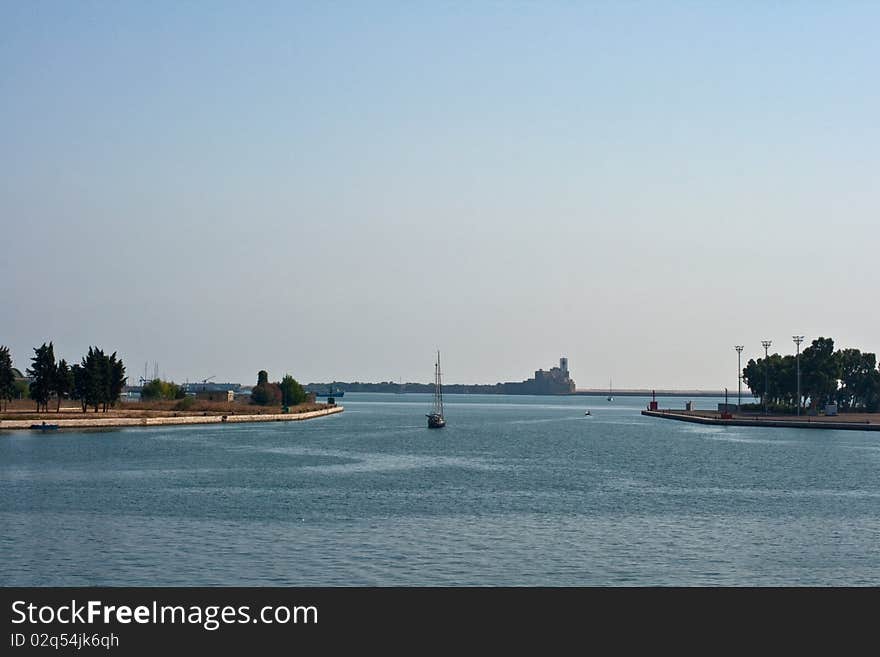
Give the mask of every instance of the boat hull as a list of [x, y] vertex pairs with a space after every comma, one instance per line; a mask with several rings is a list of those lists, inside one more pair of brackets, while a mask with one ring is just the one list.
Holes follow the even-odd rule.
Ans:
[[431, 414], [427, 416], [428, 420], [428, 428], [444, 428], [446, 425], [445, 420], [442, 416], [435, 414]]

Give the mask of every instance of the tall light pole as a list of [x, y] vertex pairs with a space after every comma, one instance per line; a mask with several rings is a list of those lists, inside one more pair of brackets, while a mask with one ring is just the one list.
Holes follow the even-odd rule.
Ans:
[[764, 364], [765, 374], [764, 406], [764, 414], [767, 415], [767, 395], [769, 391], [769, 371], [768, 350], [772, 343], [770, 340], [765, 340], [761, 342], [765, 350], [765, 360]]
[[737, 345], [734, 347], [737, 352], [738, 356], [738, 400], [737, 411], [740, 412], [741, 410], [741, 389], [742, 377], [741, 358], [741, 354], [744, 348], [744, 345]]
[[792, 336], [792, 338], [795, 343], [797, 347], [797, 354], [796, 358], [797, 368], [797, 415], [800, 415], [801, 396], [800, 377], [799, 354], [799, 349], [800, 345], [804, 339], [804, 336]]

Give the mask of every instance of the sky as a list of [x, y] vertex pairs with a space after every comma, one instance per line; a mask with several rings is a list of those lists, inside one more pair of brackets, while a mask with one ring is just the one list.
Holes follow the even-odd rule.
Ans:
[[566, 355], [578, 388], [736, 388], [738, 343], [744, 345], [743, 362], [763, 354], [760, 340], [773, 339], [772, 352], [794, 353], [791, 335], [833, 336], [838, 346], [880, 352], [877, 254], [880, 249], [880, 39], [880, 4], [868, 2], [257, 2], [54, 2], [2, 0], [0, 9], [0, 338], [22, 369], [42, 341], [54, 341], [56, 356], [76, 362], [92, 344], [120, 354], [134, 379], [155, 365], [165, 379], [253, 382], [261, 368], [275, 381], [288, 372], [301, 381], [432, 381], [436, 349], [442, 350], [444, 382], [475, 383], [522, 380]]

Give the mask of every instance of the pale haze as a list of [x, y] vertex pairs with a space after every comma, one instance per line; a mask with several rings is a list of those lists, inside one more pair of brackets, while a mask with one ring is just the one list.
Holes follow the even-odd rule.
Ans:
[[866, 2], [594, 3], [1, 2], [0, 8], [0, 344], [9, 344], [16, 367], [27, 367], [34, 346], [53, 339], [58, 357], [77, 360], [92, 343], [122, 355], [132, 379], [142, 375], [145, 360], [168, 379], [254, 382], [259, 369], [308, 381], [431, 381], [438, 347], [448, 383], [519, 381], [567, 356], [578, 387], [736, 388], [736, 344], [744, 344], [743, 362], [762, 354], [761, 339], [773, 339], [773, 351], [793, 354], [792, 334], [834, 337], [838, 346], [880, 351], [877, 262], [880, 251], [880, 39], [880, 5]]

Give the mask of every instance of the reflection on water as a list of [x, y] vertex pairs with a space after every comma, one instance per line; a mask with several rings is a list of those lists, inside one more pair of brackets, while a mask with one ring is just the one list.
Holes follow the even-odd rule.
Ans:
[[342, 415], [307, 422], [188, 427], [163, 427], [47, 435], [0, 432], [0, 585], [451, 585], [880, 584], [880, 457], [875, 433], [708, 427], [642, 417], [638, 412], [648, 399], [609, 403], [596, 398], [453, 396], [447, 408], [448, 427], [431, 432], [422, 424], [431, 396], [347, 394]]

